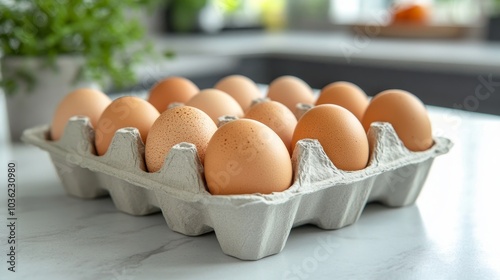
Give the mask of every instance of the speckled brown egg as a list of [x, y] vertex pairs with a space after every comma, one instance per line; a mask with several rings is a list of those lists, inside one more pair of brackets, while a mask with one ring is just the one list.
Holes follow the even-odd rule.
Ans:
[[328, 157], [337, 168], [347, 171], [352, 171], [364, 169], [368, 163], [369, 155], [369, 145], [367, 136], [359, 120], [349, 111], [341, 106], [329, 104], [323, 104], [315, 107], [306, 112], [298, 122], [293, 137], [292, 142], [293, 148], [300, 139], [317, 139]]
[[239, 118], [243, 116], [243, 111], [241, 107], [236, 100], [226, 93], [222, 91], [215, 89], [206, 89], [201, 91], [185, 104], [188, 106], [191, 106], [199, 109], [209, 115], [216, 124], [218, 123], [218, 118], [225, 115], [234, 116]]
[[232, 75], [224, 78], [217, 83], [214, 88], [225, 92], [235, 99], [240, 105], [245, 113], [251, 105], [253, 100], [263, 97], [259, 89], [255, 83], [250, 79], [244, 76], [240, 75]]
[[210, 193], [215, 195], [238, 194], [251, 194], [255, 193], [268, 194], [285, 190], [290, 187], [292, 179], [292, 165], [287, 148], [277, 134], [265, 125], [257, 121], [248, 119], [239, 119], [225, 124], [218, 129], [208, 144], [205, 157], [205, 176]]
[[254, 105], [249, 109], [245, 116], [245, 118], [256, 120], [266, 125], [272, 129], [281, 139], [284, 143], [288, 150], [291, 156], [293, 150], [291, 146], [291, 142], [293, 134], [297, 121], [293, 113], [284, 105], [278, 102], [274, 101], [269, 101], [265, 102], [261, 102]]
[[274, 101], [280, 102], [281, 103], [288, 107], [289, 110], [295, 113], [297, 104], [299, 103], [310, 104], [315, 104], [315, 99], [312, 90], [309, 85], [302, 80], [296, 77], [292, 76], [283, 76], [274, 80], [269, 86], [268, 90], [267, 97]]
[[184, 103], [188, 102], [191, 98], [199, 92], [199, 88], [195, 84], [189, 80], [185, 78], [173, 76], [162, 80], [155, 84], [151, 89], [149, 93], [148, 102], [152, 104], [160, 113], [166, 110], [171, 103]]
[[95, 130], [95, 144], [98, 155], [104, 155], [107, 151], [116, 131], [121, 128], [130, 127], [137, 128], [140, 134], [142, 140], [145, 144], [151, 126], [160, 115], [158, 111], [148, 102], [140, 98], [132, 96], [124, 96], [115, 100], [105, 109], [97, 123]]
[[347, 109], [352, 113], [361, 121], [364, 113], [369, 104], [369, 100], [367, 96], [363, 90], [356, 85], [352, 83], [343, 81], [339, 81], [330, 84], [324, 87], [321, 92], [319, 97], [316, 102], [316, 105], [327, 104], [333, 104], [341, 106]]
[[149, 172], [155, 172], [161, 169], [166, 157], [173, 146], [182, 142], [192, 143], [196, 146], [199, 158], [202, 163], [204, 162], [206, 148], [210, 139], [217, 129], [217, 127], [210, 117], [202, 111], [193, 107], [187, 106], [181, 106], [169, 109], [162, 113], [150, 129], [146, 144], [145, 154], [146, 164]]
[[95, 127], [102, 113], [111, 102], [111, 99], [105, 94], [98, 90], [87, 88], [82, 88], [74, 91], [65, 96], [60, 102], [54, 114], [51, 125], [50, 134], [52, 140], [59, 140], [62, 135], [66, 125], [69, 119], [74, 116], [84, 116], [88, 117], [92, 126]]
[[423, 103], [415, 96], [407, 91], [395, 89], [391, 89], [382, 92], [376, 95], [371, 101], [364, 115], [362, 122], [365, 129], [367, 132], [372, 122], [386, 122], [390, 123], [405, 146], [412, 151], [423, 151], [429, 149], [433, 144], [431, 123], [426, 109]]

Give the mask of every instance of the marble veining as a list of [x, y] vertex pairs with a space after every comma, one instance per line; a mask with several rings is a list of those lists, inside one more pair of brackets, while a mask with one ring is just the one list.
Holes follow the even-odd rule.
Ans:
[[[224, 255], [213, 232], [192, 238], [171, 231], [160, 214], [138, 217], [125, 214], [115, 209], [109, 197], [95, 200], [81, 200], [66, 195], [47, 154], [33, 147], [18, 145], [0, 145], [1, 167], [11, 160], [16, 160], [19, 181], [17, 217], [18, 260], [16, 273], [7, 272], [5, 261], [0, 262], [0, 279], [112, 279], [121, 280], [144, 279], [427, 279], [499, 279], [500, 241], [500, 229], [494, 224], [500, 211], [497, 160], [500, 156], [498, 141], [500, 137], [500, 117], [469, 113], [430, 107], [434, 131], [453, 140], [456, 144], [450, 153], [436, 159], [422, 192], [414, 206], [392, 209], [376, 204], [367, 204], [360, 218], [354, 225], [338, 230], [324, 230], [308, 225], [293, 229], [282, 253], [256, 261], [243, 261]], [[6, 189], [0, 189], [0, 242], [4, 261], [7, 248], [5, 220]], [[5, 180], [5, 171], [0, 171], [0, 180]]]

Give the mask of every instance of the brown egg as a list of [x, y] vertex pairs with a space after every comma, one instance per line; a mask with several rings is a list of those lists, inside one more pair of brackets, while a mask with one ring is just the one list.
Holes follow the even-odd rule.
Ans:
[[272, 129], [281, 139], [284, 143], [288, 150], [291, 156], [293, 150], [291, 145], [291, 141], [293, 136], [294, 129], [297, 124], [297, 120], [292, 112], [284, 105], [278, 102], [274, 101], [270, 101], [266, 102], [261, 102], [254, 105], [249, 109], [245, 116], [245, 118], [256, 120], [266, 125]]
[[431, 123], [426, 109], [423, 103], [415, 96], [407, 91], [395, 89], [391, 89], [382, 92], [376, 95], [371, 101], [365, 113], [362, 122], [365, 130], [367, 132], [372, 122], [387, 122], [391, 123], [400, 139], [409, 150], [414, 151], [423, 151], [429, 149], [433, 144]]
[[206, 89], [201, 91], [185, 104], [188, 106], [191, 106], [199, 109], [203, 111], [211, 117], [214, 123], [218, 124], [218, 118], [224, 115], [228, 115], [232, 116], [241, 117], [243, 116], [243, 112], [241, 107], [236, 100], [226, 93], [216, 89]]
[[255, 83], [250, 79], [244, 76], [238, 75], [232, 75], [222, 79], [216, 84], [214, 88], [225, 92], [235, 99], [240, 105], [245, 113], [251, 105], [253, 100], [262, 97], [262, 95], [259, 89]]
[[361, 121], [364, 113], [369, 104], [369, 100], [367, 96], [363, 90], [356, 85], [349, 82], [340, 81], [332, 83], [323, 88], [317, 101], [316, 100], [316, 105], [327, 104], [333, 104], [341, 106], [347, 109], [352, 113]]
[[151, 104], [140, 98], [132, 96], [125, 96], [115, 100], [105, 109], [97, 123], [95, 130], [96, 135], [95, 142], [98, 155], [104, 155], [108, 149], [116, 131], [121, 128], [129, 127], [133, 127], [138, 129], [140, 133], [142, 141], [146, 144], [146, 139], [149, 131], [155, 120], [159, 117], [159, 113]]
[[189, 80], [181, 77], [170, 77], [160, 81], [154, 85], [151, 89], [149, 93], [148, 102], [152, 104], [159, 112], [165, 111], [171, 103], [184, 103], [188, 102], [191, 98], [199, 92], [199, 88], [195, 84]]
[[181, 106], [164, 111], [154, 123], [149, 132], [146, 143], [145, 154], [146, 164], [149, 172], [155, 172], [161, 169], [167, 155], [173, 146], [182, 142], [187, 142], [196, 145], [197, 150], [201, 163], [204, 163], [205, 151], [210, 139], [217, 129], [217, 127], [210, 117], [202, 111], [193, 107], [187, 106]]
[[111, 99], [105, 94], [98, 90], [87, 88], [81, 88], [70, 93], [63, 98], [56, 109], [51, 123], [50, 136], [52, 140], [59, 140], [62, 135], [66, 125], [69, 119], [74, 116], [84, 116], [88, 117], [92, 126], [95, 127], [99, 118], [107, 106], [111, 103]]
[[269, 86], [267, 97], [274, 101], [280, 102], [281, 103], [288, 107], [289, 110], [295, 113], [297, 104], [300, 103], [310, 104], [314, 104], [315, 101], [312, 89], [309, 86], [309, 85], [302, 80], [296, 77], [290, 76], [283, 76], [274, 80]]
[[326, 154], [335, 166], [341, 170], [352, 171], [364, 169], [368, 163], [369, 155], [369, 145], [367, 137], [362, 125], [359, 121], [351, 112], [344, 108], [337, 105], [327, 104], [316, 106], [305, 113], [298, 122], [293, 137], [292, 144], [294, 148], [298, 140], [309, 138], [318, 140], [322, 146]]
[[208, 145], [205, 157], [205, 176], [210, 193], [215, 195], [230, 194], [250, 194], [257, 193], [268, 194], [285, 190], [290, 187], [292, 180], [292, 164], [287, 149], [277, 134], [264, 124], [250, 119], [239, 119], [225, 124], [216, 131]]

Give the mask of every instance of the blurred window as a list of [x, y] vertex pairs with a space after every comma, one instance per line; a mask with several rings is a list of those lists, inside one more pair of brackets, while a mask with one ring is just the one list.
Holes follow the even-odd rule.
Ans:
[[409, 4], [413, 3], [422, 4], [428, 6], [431, 13], [431, 23], [438, 24], [452, 24], [467, 25], [476, 24], [481, 20], [482, 12], [482, 6], [485, 6], [486, 0], [394, 0], [325, 0], [330, 2], [330, 8], [329, 13], [331, 22], [335, 24], [348, 24], [370, 22], [379, 19], [381, 13], [390, 11], [394, 4]]

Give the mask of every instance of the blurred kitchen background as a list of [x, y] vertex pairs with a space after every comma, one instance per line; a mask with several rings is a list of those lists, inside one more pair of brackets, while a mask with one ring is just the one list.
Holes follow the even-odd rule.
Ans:
[[169, 56], [146, 59], [133, 69], [138, 76], [137, 82], [124, 88], [111, 85], [104, 89], [107, 93], [147, 91], [156, 81], [175, 74], [189, 78], [201, 88], [210, 88], [221, 78], [230, 74], [242, 74], [261, 84], [267, 84], [280, 75], [294, 75], [300, 77], [314, 88], [321, 88], [331, 82], [343, 80], [355, 83], [372, 96], [385, 89], [400, 88], [414, 93], [426, 104], [477, 112], [500, 115], [500, 0], [430, 0], [424, 1], [360, 0], [160, 0], [151, 8], [144, 8], [141, 14], [141, 21], [147, 29], [147, 38], [152, 40], [154, 49]]
[[[210, 87], [223, 76], [233, 73], [243, 74], [265, 85], [280, 75], [295, 75], [303, 79], [313, 87], [320, 88], [333, 81], [344, 80], [356, 83], [371, 96], [387, 88], [403, 88], [417, 95], [427, 104], [495, 114], [500, 114], [500, 89], [493, 91], [500, 84], [500, 0], [426, 0], [422, 1], [364, 0], [172, 0], [144, 20], [149, 26], [150, 33], [162, 49], [174, 52], [177, 56], [162, 67], [143, 69], [142, 87], [146, 88], [160, 76], [167, 74], [179, 74], [191, 78], [201, 87]], [[481, 99], [486, 93], [476, 91], [481, 84], [491, 90], [487, 103]]]

